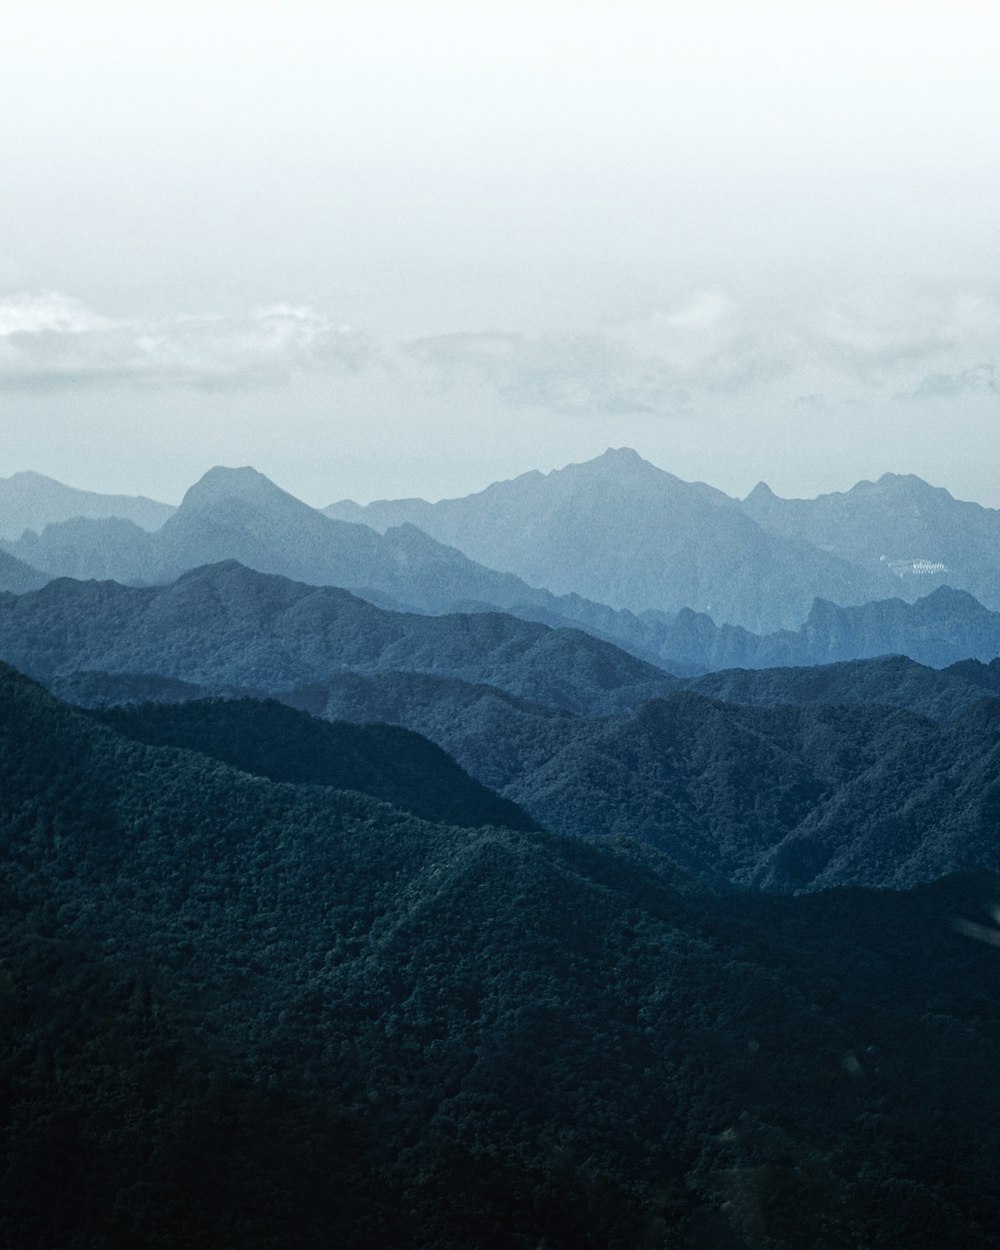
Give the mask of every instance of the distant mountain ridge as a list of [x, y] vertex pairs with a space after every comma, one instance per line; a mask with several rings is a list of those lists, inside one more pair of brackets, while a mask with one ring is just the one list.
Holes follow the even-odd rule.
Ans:
[[802, 538], [814, 546], [864, 568], [888, 568], [900, 582], [899, 593], [908, 598], [942, 585], [966, 590], [991, 607], [1000, 607], [1000, 511], [956, 499], [945, 489], [932, 486], [916, 476], [886, 473], [876, 481], [861, 481], [848, 491], [824, 494], [812, 499], [781, 499], [761, 482], [742, 504], [745, 512], [774, 533]]
[[16, 540], [27, 530], [39, 532], [49, 525], [79, 517], [96, 519], [113, 517], [131, 521], [146, 530], [155, 530], [174, 512], [173, 506], [142, 496], [110, 495], [77, 489], [33, 471], [21, 471], [7, 478], [0, 478], [0, 538]]
[[646, 462], [630, 449], [621, 447], [588, 462], [545, 474], [532, 472], [466, 497], [431, 503], [417, 499], [378, 501], [363, 507], [346, 500], [324, 509], [328, 515], [381, 528], [408, 520], [478, 559], [490, 551], [492, 563], [538, 584], [636, 612], [692, 610], [760, 634], [801, 625], [815, 597], [846, 606], [899, 596], [912, 601], [943, 585], [968, 591], [992, 609], [1000, 609], [1000, 511], [960, 500], [912, 475], [885, 474], [876, 482], [860, 482], [849, 491], [806, 500], [780, 499], [762, 482], [743, 502], [702, 483], [686, 483]]
[[476, 495], [429, 504], [419, 500], [384, 501], [362, 508], [350, 503], [330, 505], [326, 515], [381, 528], [408, 521], [475, 558], [561, 594], [571, 593], [624, 610], [676, 612], [684, 607], [709, 614], [716, 622], [735, 624], [759, 632], [800, 625], [816, 596], [842, 603], [860, 603], [892, 593], [891, 574], [882, 569], [864, 570], [793, 537], [770, 532], [744, 512], [739, 502], [702, 483], [688, 483], [649, 464], [630, 449], [623, 448], [546, 475], [535, 472], [491, 486]]
[[[40, 534], [28, 532], [17, 542], [3, 544], [8, 552], [55, 577], [110, 579], [133, 585], [162, 584], [203, 565], [234, 559], [260, 572], [280, 574], [313, 585], [338, 586], [390, 607], [433, 612], [501, 609], [557, 625], [575, 625], [612, 636], [619, 627], [619, 613], [575, 596], [561, 598], [544, 589], [533, 588], [519, 578], [476, 563], [456, 549], [439, 543], [411, 524], [396, 526], [383, 535], [371, 528], [330, 519], [299, 500], [251, 468], [216, 468], [203, 475], [160, 529], [151, 533], [122, 518], [77, 518], [49, 526]], [[627, 632], [635, 623], [623, 618], [621, 625]]]
[[317, 587], [258, 572], [231, 561], [198, 569], [165, 586], [126, 587], [116, 583], [56, 579], [38, 592], [0, 597], [0, 657], [31, 676], [43, 680], [84, 671], [112, 674], [152, 674], [197, 685], [237, 687], [276, 693], [339, 671], [368, 673], [401, 669], [437, 673], [496, 685], [514, 694], [573, 709], [594, 711], [634, 705], [677, 684], [669, 674], [581, 631], [551, 628], [499, 613], [434, 616], [383, 610], [338, 588]]
[[[702, 483], [685, 483], [622, 449], [552, 474], [531, 473], [463, 500], [333, 506], [343, 521], [311, 508], [251, 468], [211, 470], [188, 491], [182, 503], [155, 532], [120, 517], [77, 517], [3, 543], [3, 550], [36, 571], [8, 577], [7, 588], [19, 591], [52, 577], [109, 579], [132, 585], [164, 584], [199, 566], [229, 560], [314, 585], [337, 585], [386, 608], [434, 613], [500, 611], [556, 627], [577, 627], [681, 676], [721, 668], [811, 664], [897, 652], [939, 667], [967, 657], [988, 661], [1000, 651], [994, 608], [958, 588], [939, 585], [946, 573], [911, 571], [944, 565], [993, 594], [989, 562], [995, 514], [911, 478], [887, 477], [817, 501], [778, 501], [761, 485], [743, 504]], [[886, 549], [923, 551], [901, 575], [896, 558], [874, 558], [878, 516], [886, 513]], [[634, 594], [636, 600], [676, 600], [677, 610], [643, 610], [610, 606]], [[963, 533], [977, 528], [976, 555], [959, 568], [954, 553]], [[520, 562], [537, 585], [462, 553], [461, 546], [499, 564]], [[843, 530], [839, 551], [824, 551], [801, 535], [829, 544]], [[929, 542], [935, 526], [952, 546]], [[574, 585], [606, 598], [585, 597]], [[717, 623], [743, 619], [757, 625]]]

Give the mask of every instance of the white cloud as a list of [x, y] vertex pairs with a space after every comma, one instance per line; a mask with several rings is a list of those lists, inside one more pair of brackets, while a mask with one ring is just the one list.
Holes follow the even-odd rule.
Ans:
[[310, 309], [286, 304], [264, 306], [242, 317], [187, 315], [152, 321], [117, 319], [104, 315], [71, 296], [56, 292], [13, 295], [0, 299], [0, 388], [60, 388], [86, 383], [128, 383], [146, 386], [245, 387], [281, 383], [297, 372], [361, 367], [374, 353], [365, 336]]

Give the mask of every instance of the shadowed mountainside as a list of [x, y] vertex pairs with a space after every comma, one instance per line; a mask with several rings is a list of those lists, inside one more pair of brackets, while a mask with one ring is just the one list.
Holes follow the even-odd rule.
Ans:
[[657, 855], [626, 842], [600, 849], [546, 834], [432, 825], [355, 793], [270, 782], [193, 753], [132, 742], [0, 667], [0, 853], [3, 857], [2, 1100], [6, 1130], [0, 1143], [0, 1229], [7, 1244], [37, 1250], [73, 1245], [299, 1247], [498, 1250], [790, 1246], [988, 1250], [996, 1245], [999, 1011], [995, 988], [997, 954], [982, 909], [1000, 896], [997, 877], [955, 878], [909, 894], [851, 891], [794, 899], [710, 895]]
[[194, 751], [274, 781], [360, 791], [427, 820], [469, 827], [496, 825], [527, 831], [538, 827], [522, 810], [472, 779], [446, 752], [418, 734], [395, 725], [333, 723], [321, 721], [274, 701], [242, 700], [201, 701], [122, 708], [99, 713], [100, 719], [125, 736], [142, 743]]
[[999, 868], [993, 776], [1000, 775], [1000, 750], [988, 708], [1000, 708], [1000, 700], [983, 700], [944, 726], [897, 707], [816, 705], [760, 707], [720, 703], [686, 690], [615, 716], [576, 716], [511, 698], [489, 688], [410, 674], [385, 674], [373, 677], [337, 676], [285, 696], [293, 704], [330, 718], [403, 723], [442, 745], [475, 777], [521, 805], [547, 829], [592, 839], [628, 835], [653, 845], [704, 881], [796, 890], [860, 884], [904, 888], [960, 869]]

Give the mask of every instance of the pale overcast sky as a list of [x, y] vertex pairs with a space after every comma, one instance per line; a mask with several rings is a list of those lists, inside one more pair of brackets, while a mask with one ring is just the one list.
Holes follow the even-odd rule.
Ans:
[[963, 496], [1000, 506], [1000, 74], [1000, 6], [991, 1], [731, 3], [373, 0], [97, 3], [36, 1], [7, 7], [0, 53], [0, 153], [0, 476], [29, 467], [92, 489], [141, 492], [173, 500], [212, 463], [253, 464], [311, 502], [405, 494], [456, 495], [533, 467], [547, 469], [627, 444], [665, 468], [742, 495], [763, 477], [781, 494], [815, 494], [889, 471], [915, 472]]

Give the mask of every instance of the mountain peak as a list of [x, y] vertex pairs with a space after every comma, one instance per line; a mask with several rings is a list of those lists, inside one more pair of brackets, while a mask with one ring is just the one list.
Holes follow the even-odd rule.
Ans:
[[743, 503], [764, 502], [777, 498], [774, 493], [766, 482], [760, 480], [750, 493], [744, 499]]
[[209, 506], [223, 499], [236, 498], [247, 500], [262, 499], [292, 498], [272, 481], [251, 466], [237, 467], [215, 466], [206, 472], [186, 493], [181, 505], [182, 509], [189, 510], [193, 507]]
[[644, 460], [635, 449], [625, 446], [617, 448], [609, 448], [596, 460], [627, 465], [649, 465], [648, 461]]

